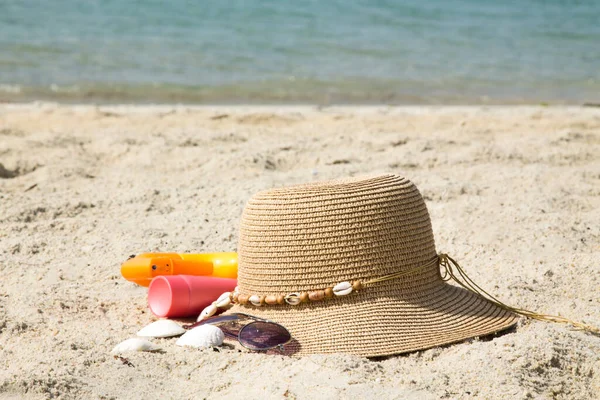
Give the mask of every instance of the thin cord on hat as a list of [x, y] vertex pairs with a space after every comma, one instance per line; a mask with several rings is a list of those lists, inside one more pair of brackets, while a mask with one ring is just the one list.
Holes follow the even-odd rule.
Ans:
[[362, 284], [365, 285], [369, 285], [371, 284], [389, 280], [394, 279], [412, 274], [419, 272], [425, 269], [428, 269], [438, 263], [439, 259], [437, 256], [428, 263], [418, 267], [412, 269], [401, 271], [395, 273], [372, 279], [363, 281]]
[[[441, 278], [445, 281], [452, 279], [457, 283], [464, 288], [481, 296], [487, 300], [504, 309], [529, 318], [542, 321], [569, 324], [577, 330], [581, 330], [595, 334], [600, 336], [600, 329], [593, 326], [571, 320], [563, 317], [538, 313], [527, 310], [514, 307], [507, 305], [496, 298], [483, 289], [470, 279], [465, 272], [455, 260], [446, 254], [440, 254], [438, 258], [440, 266], [444, 268], [444, 272]], [[459, 279], [456, 275], [453, 268], [455, 268], [464, 282]]]

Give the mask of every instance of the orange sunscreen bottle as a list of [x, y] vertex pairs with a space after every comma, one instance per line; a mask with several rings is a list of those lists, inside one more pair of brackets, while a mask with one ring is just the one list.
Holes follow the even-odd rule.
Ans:
[[221, 253], [187, 254], [169, 253], [145, 253], [131, 258], [122, 264], [121, 269], [122, 276], [126, 279], [142, 286], [149, 286], [153, 278], [157, 276], [180, 275], [209, 276], [215, 277], [237, 279], [237, 253], [233, 252], [224, 252]]

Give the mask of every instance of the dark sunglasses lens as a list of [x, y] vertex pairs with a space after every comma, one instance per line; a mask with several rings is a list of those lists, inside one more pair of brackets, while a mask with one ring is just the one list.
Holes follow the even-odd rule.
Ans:
[[239, 342], [245, 347], [251, 350], [267, 350], [286, 343], [290, 341], [291, 339], [290, 333], [282, 326], [274, 323], [257, 321], [244, 326], [239, 333]]

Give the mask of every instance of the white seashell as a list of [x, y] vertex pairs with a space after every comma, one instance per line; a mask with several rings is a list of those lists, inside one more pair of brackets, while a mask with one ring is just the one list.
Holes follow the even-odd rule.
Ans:
[[223, 343], [224, 338], [224, 334], [222, 330], [214, 325], [206, 324], [192, 329], [187, 332], [177, 340], [176, 345], [181, 346], [188, 346], [197, 348], [219, 346]]
[[138, 331], [137, 335], [143, 337], [152, 337], [163, 338], [177, 336], [181, 335], [187, 331], [174, 321], [166, 319], [161, 319], [163, 320], [158, 320], [150, 324]]
[[350, 282], [341, 282], [333, 287], [333, 293], [337, 296], [341, 296], [350, 294], [353, 290], [352, 285]]
[[285, 300], [288, 304], [292, 305], [296, 305], [300, 304], [301, 300], [300, 299], [300, 294], [298, 293], [292, 293], [285, 296]]
[[250, 303], [251, 303], [255, 306], [261, 306], [260, 297], [257, 295], [253, 295], [248, 299]]
[[202, 310], [202, 311], [199, 316], [198, 315], [197, 321], [201, 321], [208, 318], [212, 316], [216, 313], [217, 309], [217, 307], [214, 302]]
[[222, 308], [227, 307], [231, 302], [231, 292], [225, 292], [214, 302], [217, 307]]
[[111, 353], [116, 354], [125, 352], [138, 351], [146, 351], [150, 352], [160, 350], [160, 348], [152, 343], [144, 339], [136, 338], [132, 338], [124, 341], [115, 346], [111, 352]]

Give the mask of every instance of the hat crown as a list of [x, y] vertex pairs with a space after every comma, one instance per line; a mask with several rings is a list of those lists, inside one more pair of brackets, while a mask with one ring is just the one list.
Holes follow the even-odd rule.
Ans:
[[[437, 256], [430, 219], [424, 200], [415, 185], [407, 179], [396, 175], [383, 175], [373, 177], [344, 179], [275, 189], [259, 192], [248, 201], [240, 222], [238, 281], [240, 292], [263, 295], [287, 293], [325, 288], [343, 281], [374, 278], [423, 266]], [[421, 274], [431, 280], [432, 272], [422, 270]], [[412, 285], [409, 280], [402, 285]]]

